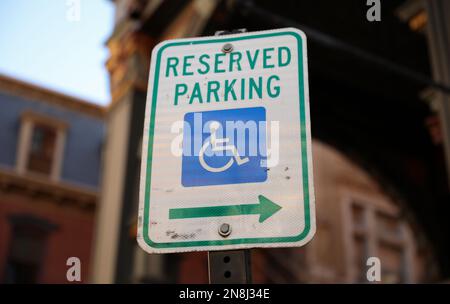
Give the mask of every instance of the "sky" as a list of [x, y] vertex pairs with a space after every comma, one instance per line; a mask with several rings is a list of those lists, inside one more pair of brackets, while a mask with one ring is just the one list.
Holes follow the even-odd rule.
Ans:
[[112, 31], [114, 20], [114, 8], [113, 1], [107, 0], [0, 0], [0, 73], [15, 78], [91, 102], [102, 105], [108, 105], [110, 98], [108, 74], [104, 64], [108, 58], [108, 50], [105, 44]]

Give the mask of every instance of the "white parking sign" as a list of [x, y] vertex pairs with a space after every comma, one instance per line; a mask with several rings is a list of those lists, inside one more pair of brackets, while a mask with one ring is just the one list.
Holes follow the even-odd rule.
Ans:
[[138, 242], [143, 249], [151, 253], [158, 253], [262, 247], [278, 247], [301, 246], [311, 239], [315, 231], [315, 213], [312, 168], [306, 45], [306, 38], [302, 31], [292, 28], [231, 35], [173, 40], [160, 43], [152, 52], [143, 142], [138, 229]]

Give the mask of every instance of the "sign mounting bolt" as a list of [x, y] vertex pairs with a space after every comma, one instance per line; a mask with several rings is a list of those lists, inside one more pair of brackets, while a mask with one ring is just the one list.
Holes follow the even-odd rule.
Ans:
[[223, 223], [219, 228], [219, 233], [222, 237], [226, 237], [230, 235], [231, 233], [231, 226], [229, 224], [225, 223]]
[[229, 53], [233, 51], [233, 45], [231, 43], [227, 43], [223, 45], [222, 50], [223, 53]]

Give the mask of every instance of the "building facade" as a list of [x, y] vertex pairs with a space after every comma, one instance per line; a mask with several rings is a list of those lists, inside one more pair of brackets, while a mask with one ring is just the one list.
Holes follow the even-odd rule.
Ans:
[[[450, 266], [447, 261], [450, 238], [448, 222], [443, 215], [447, 214], [449, 193], [444, 169], [445, 155], [441, 145], [435, 145], [426, 123], [432, 112], [421, 96], [427, 85], [411, 76], [380, 62], [389, 60], [431, 79], [430, 65], [426, 38], [399, 20], [396, 11], [405, 1], [383, 2], [383, 23], [365, 23], [366, 6], [349, 3], [323, 2], [330, 14], [325, 14], [322, 6], [310, 2], [288, 1], [282, 7], [271, 1], [230, 1], [178, 0], [156, 1], [116, 0], [115, 30], [108, 42], [111, 55], [107, 65], [111, 78], [112, 102], [106, 120], [108, 131], [105, 149], [105, 168], [100, 207], [98, 215], [91, 281], [99, 283], [128, 282], [138, 283], [165, 282], [204, 283], [208, 281], [206, 253], [148, 255], [139, 248], [135, 239], [138, 204], [140, 157], [148, 72], [151, 50], [159, 41], [174, 38], [213, 35], [215, 31], [246, 28], [250, 31], [290, 26], [296, 26], [306, 31], [308, 42], [311, 116], [317, 217], [317, 234], [307, 246], [297, 249], [252, 249], [253, 280], [258, 283], [341, 282], [367, 282], [367, 259], [376, 256], [381, 262], [383, 283], [432, 282], [447, 278], [450, 274]], [[361, 19], [354, 17], [359, 12]]]
[[0, 76], [0, 250], [0, 281], [7, 283], [66, 283], [67, 260], [70, 256], [80, 258], [82, 273], [87, 275], [89, 269], [95, 212], [98, 201], [98, 187], [100, 180], [102, 147], [105, 134], [104, 118], [104, 108], [17, 80], [4, 76]]

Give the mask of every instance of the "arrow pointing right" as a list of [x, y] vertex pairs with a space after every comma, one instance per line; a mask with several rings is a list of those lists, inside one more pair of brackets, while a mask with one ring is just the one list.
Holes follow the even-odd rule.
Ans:
[[177, 208], [169, 210], [169, 219], [180, 219], [193, 218], [212, 217], [229, 216], [242, 215], [259, 214], [259, 222], [262, 223], [274, 214], [279, 211], [282, 207], [262, 195], [258, 196], [259, 203], [255, 204], [234, 205], [224, 206], [201, 207], [187, 208]]

